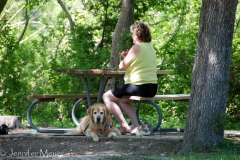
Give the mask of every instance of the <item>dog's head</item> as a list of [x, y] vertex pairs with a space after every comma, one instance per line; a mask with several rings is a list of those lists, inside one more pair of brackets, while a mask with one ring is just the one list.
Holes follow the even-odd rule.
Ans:
[[95, 123], [103, 123], [106, 117], [107, 116], [108, 116], [110, 112], [109, 111], [106, 107], [105, 105], [98, 103], [96, 104], [95, 104], [92, 106], [87, 110], [88, 114], [91, 118], [91, 120]]

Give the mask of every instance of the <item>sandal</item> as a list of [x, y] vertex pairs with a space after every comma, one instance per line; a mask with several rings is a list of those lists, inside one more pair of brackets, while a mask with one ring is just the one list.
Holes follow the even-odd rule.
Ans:
[[122, 135], [126, 135], [131, 134], [132, 130], [131, 129], [129, 130], [123, 130], [123, 128], [120, 128], [120, 132]]
[[131, 133], [132, 135], [136, 135], [138, 132], [139, 134], [140, 126], [131, 126]]

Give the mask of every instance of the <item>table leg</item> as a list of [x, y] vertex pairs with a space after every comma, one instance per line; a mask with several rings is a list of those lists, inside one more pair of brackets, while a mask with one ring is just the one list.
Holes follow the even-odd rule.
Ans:
[[41, 129], [37, 127], [33, 124], [31, 116], [32, 110], [38, 103], [43, 102], [51, 102], [56, 100], [54, 99], [47, 99], [45, 100], [36, 100], [29, 106], [27, 114], [27, 118], [28, 122], [31, 127], [32, 128], [36, 130], [41, 133], [65, 133], [69, 130], [61, 129]]
[[79, 99], [74, 105], [72, 109], [72, 119], [74, 123], [78, 126], [79, 125], [79, 121], [76, 117], [75, 112], [76, 114], [76, 108], [83, 100], [84, 99]]
[[150, 104], [154, 106], [158, 113], [158, 123], [153, 129], [153, 131], [157, 131], [159, 128], [162, 122], [162, 112], [160, 107], [154, 102], [150, 100], [149, 103]]
[[137, 119], [138, 117], [139, 124], [141, 124], [139, 117], [139, 113], [141, 105], [141, 103], [148, 103], [152, 105], [153, 106], [155, 106], [153, 107], [157, 110], [158, 116], [158, 122], [155, 127], [154, 125], [153, 128], [154, 126], [153, 131], [154, 132], [158, 130], [159, 130], [159, 128], [162, 122], [162, 112], [160, 107], [154, 102], [150, 100], [151, 101], [136, 102], [138, 103], [136, 111]]
[[106, 84], [109, 78], [101, 78], [100, 86], [99, 89], [97, 103], [99, 103], [101, 101], [104, 90], [106, 86]]
[[85, 89], [88, 103], [88, 107], [91, 107], [92, 106], [91, 101], [91, 99], [88, 85], [87, 78], [85, 77], [83, 77]]

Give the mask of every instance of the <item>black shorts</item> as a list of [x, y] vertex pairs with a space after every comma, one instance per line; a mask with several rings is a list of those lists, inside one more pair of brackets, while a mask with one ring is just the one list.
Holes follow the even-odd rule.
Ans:
[[158, 86], [157, 84], [145, 84], [139, 85], [127, 84], [123, 84], [111, 90], [114, 96], [118, 98], [122, 98], [124, 96], [134, 96], [149, 97], [153, 97], [155, 96], [157, 92]]

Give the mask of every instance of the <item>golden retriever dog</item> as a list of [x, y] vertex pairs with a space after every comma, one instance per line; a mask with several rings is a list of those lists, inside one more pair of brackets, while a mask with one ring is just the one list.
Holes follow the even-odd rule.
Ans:
[[99, 136], [106, 136], [109, 138], [113, 138], [121, 135], [120, 131], [116, 128], [114, 126], [112, 118], [110, 116], [110, 112], [106, 107], [105, 105], [98, 103], [90, 107], [87, 111], [88, 115], [82, 118], [78, 126], [74, 129], [68, 132], [67, 134], [76, 135], [80, 135], [82, 134], [93, 138], [93, 141], [99, 141]]

